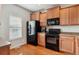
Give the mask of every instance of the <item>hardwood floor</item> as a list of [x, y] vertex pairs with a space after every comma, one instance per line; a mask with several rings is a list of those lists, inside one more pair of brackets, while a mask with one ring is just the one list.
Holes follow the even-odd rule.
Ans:
[[18, 48], [12, 49], [10, 51], [10, 55], [64, 55], [64, 53], [60, 52], [59, 52], [52, 50], [39, 46], [35, 46], [28, 44], [29, 45], [24, 45]]

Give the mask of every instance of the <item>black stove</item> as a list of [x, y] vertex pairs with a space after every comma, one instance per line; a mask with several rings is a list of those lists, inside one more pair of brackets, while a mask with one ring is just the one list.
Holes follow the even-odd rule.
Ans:
[[60, 29], [49, 29], [46, 33], [46, 48], [48, 48], [54, 50], [59, 51], [59, 39]]
[[57, 34], [46, 34], [47, 37], [59, 38], [59, 35]]

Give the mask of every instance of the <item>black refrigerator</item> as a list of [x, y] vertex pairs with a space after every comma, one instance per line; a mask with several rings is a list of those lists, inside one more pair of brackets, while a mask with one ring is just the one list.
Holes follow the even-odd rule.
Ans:
[[38, 42], [37, 37], [38, 39], [37, 33], [41, 31], [40, 25], [39, 21], [27, 21], [27, 44], [39, 45], [38, 44]]

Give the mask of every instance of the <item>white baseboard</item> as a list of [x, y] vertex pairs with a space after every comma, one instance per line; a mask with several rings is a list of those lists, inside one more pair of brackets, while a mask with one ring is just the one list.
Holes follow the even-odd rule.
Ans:
[[22, 47], [21, 46], [27, 43], [21, 43], [19, 44], [14, 46], [10, 46], [10, 49]]

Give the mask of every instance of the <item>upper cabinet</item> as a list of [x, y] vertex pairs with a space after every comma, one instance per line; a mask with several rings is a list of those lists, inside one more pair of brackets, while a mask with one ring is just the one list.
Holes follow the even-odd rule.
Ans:
[[42, 26], [46, 26], [47, 20], [47, 12], [43, 12], [45, 13], [40, 13], [40, 25]]
[[79, 25], [79, 6], [77, 5], [78, 6], [74, 6], [66, 8], [60, 10], [60, 24], [63, 25]]
[[77, 17], [76, 15], [77, 19], [77, 23], [79, 26], [79, 6], [75, 7], [77, 8]]
[[69, 21], [70, 25], [76, 25], [77, 23], [77, 7], [75, 5], [74, 7], [70, 7], [69, 10]]
[[31, 20], [39, 20], [40, 16], [40, 12], [33, 12], [31, 15]]
[[39, 20], [40, 22], [41, 27], [42, 26], [46, 26], [47, 20], [47, 19], [56, 18], [60, 18], [60, 25], [79, 25], [79, 5], [77, 5], [73, 6], [64, 8], [57, 7], [51, 8], [49, 8], [47, 12], [43, 13], [37, 12], [33, 12], [31, 15], [31, 20]]
[[69, 25], [69, 8], [65, 8], [67, 9], [61, 9], [60, 12], [60, 24], [63, 25]]
[[60, 7], [54, 7], [56, 8], [52, 8], [48, 9], [47, 13], [47, 17], [48, 19], [53, 18], [55, 18], [59, 17], [59, 11]]

